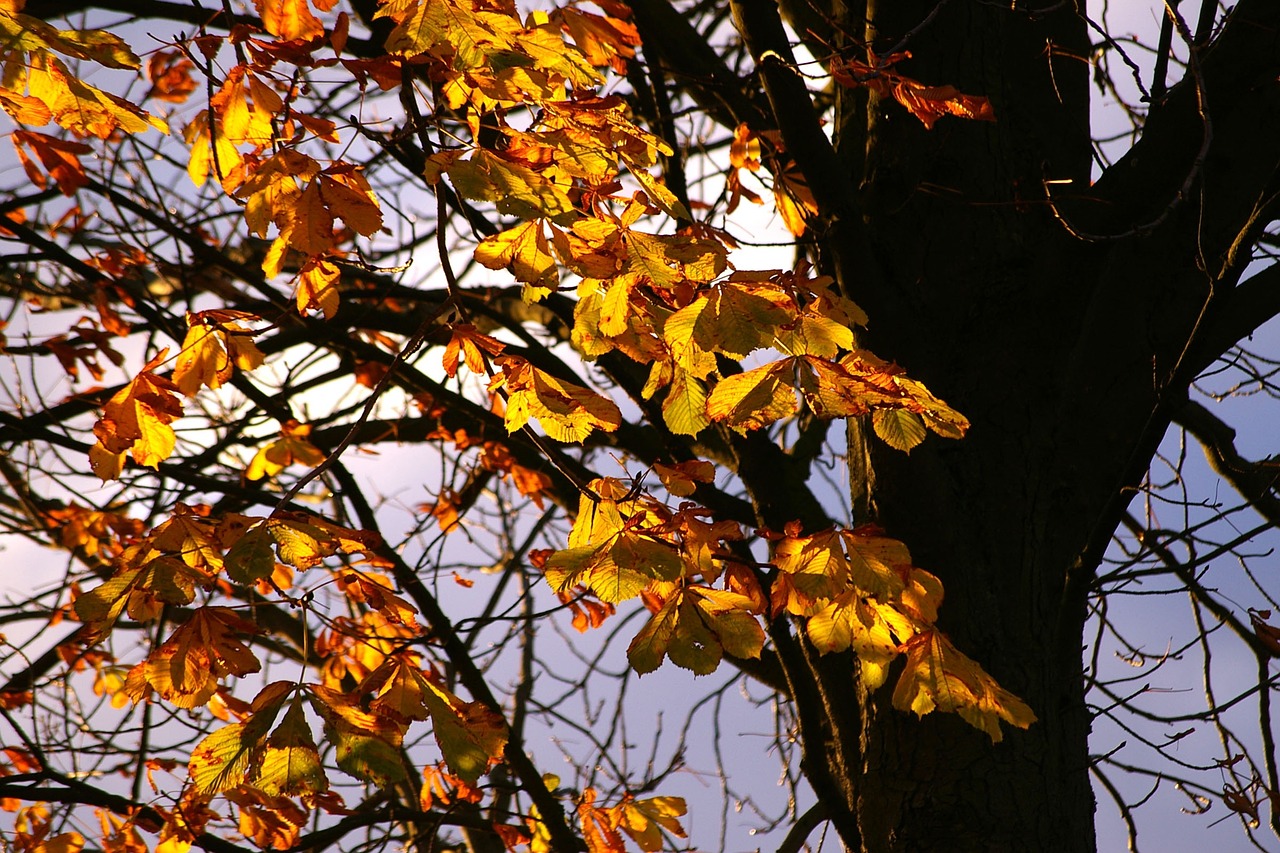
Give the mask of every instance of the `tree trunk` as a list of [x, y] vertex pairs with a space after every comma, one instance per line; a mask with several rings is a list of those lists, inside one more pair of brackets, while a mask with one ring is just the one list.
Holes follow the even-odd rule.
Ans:
[[1066, 3], [1050, 14], [1032, 16], [990, 3], [871, 2], [848, 21], [866, 20], [866, 40], [877, 53], [904, 48], [913, 52], [896, 70], [917, 80], [991, 98], [996, 122], [942, 120], [930, 131], [909, 113], [877, 96], [844, 96], [839, 105], [837, 151], [861, 181], [861, 211], [880, 281], [863, 276], [864, 263], [831, 246], [840, 283], [871, 315], [868, 346], [895, 360], [972, 420], [972, 431], [962, 442], [929, 441], [905, 457], [865, 434], [869, 422], [850, 427], [855, 508], [909, 544], [916, 564], [939, 575], [948, 590], [940, 624], [957, 645], [1033, 707], [1040, 720], [1027, 732], [1009, 731], [999, 745], [950, 714], [917, 719], [891, 707], [889, 687], [862, 699], [861, 760], [854, 805], [865, 851], [1093, 851], [1093, 803], [1088, 772], [1089, 715], [1084, 705], [1080, 652], [1085, 599], [1067, 578], [1092, 537], [1099, 506], [1082, 505], [1072, 483], [1060, 481], [1056, 420], [1088, 302], [1089, 280], [1097, 276], [1102, 252], [1068, 234], [1046, 205], [1043, 180], [1069, 180], [1082, 192], [1089, 186], [1088, 37], [1084, 22]]

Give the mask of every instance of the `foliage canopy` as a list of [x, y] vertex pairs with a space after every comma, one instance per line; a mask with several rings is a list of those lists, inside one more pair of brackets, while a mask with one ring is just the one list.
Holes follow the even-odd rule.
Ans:
[[[1163, 144], [1181, 183], [1168, 199], [1143, 160], [1098, 153], [1101, 178], [1089, 187], [1088, 64], [1118, 94], [1109, 63], [1129, 54], [1081, 8], [988, 10], [969, 3], [821, 4], [783, 11], [765, 0], [674, 7], [665, 0], [600, 0], [529, 9], [510, 0], [258, 0], [250, 7], [0, 1], [4, 59], [0, 96], [17, 160], [0, 211], [9, 400], [0, 417], [6, 524], [72, 556], [66, 572], [7, 608], [0, 797], [23, 853], [352, 849], [398, 843], [420, 850], [683, 850], [690, 804], [671, 792], [698, 704], [666, 765], [595, 700], [663, 667], [717, 673], [775, 699], [780, 768], [809, 811], [787, 811], [782, 849], [796, 851], [823, 820], [852, 849], [978, 849], [1004, 809], [958, 790], [975, 759], [1012, 791], [1040, 774], [1051, 812], [1033, 836], [1034, 794], [996, 846], [1093, 845], [1090, 767], [1131, 824], [1131, 806], [1087, 750], [1088, 686], [1108, 698], [1123, 689], [1080, 662], [1086, 620], [1110, 630], [1105, 601], [1151, 573], [1190, 593], [1207, 669], [1210, 613], [1258, 655], [1263, 760], [1224, 734], [1217, 798], [1252, 830], [1265, 797], [1280, 796], [1266, 700], [1276, 633], [1263, 606], [1243, 620], [1200, 580], [1195, 521], [1173, 535], [1128, 508], [1168, 423], [1176, 418], [1222, 457], [1220, 470], [1269, 526], [1276, 478], [1233, 452], [1225, 423], [1185, 397], [1194, 380], [1280, 308], [1268, 270], [1236, 283], [1270, 243], [1275, 155], [1241, 153], [1242, 177], [1213, 159], [1238, 115], [1219, 91], [1252, 86], [1276, 101], [1280, 13], [1247, 1], [1227, 15], [1208, 2], [1193, 27], [1169, 4], [1141, 107], [1131, 110], [1133, 151]], [[1218, 232], [1199, 227], [1199, 260], [1162, 251], [1210, 295], [1096, 298], [1234, 182]], [[958, 57], [950, 15], [974, 15], [1011, 57], [1039, 39], [1035, 95]], [[967, 371], [986, 351], [956, 331], [967, 319], [1015, 337], [1025, 364], [957, 382], [945, 352], [956, 341]], [[993, 458], [1019, 469], [993, 476], [1035, 509], [958, 508]], [[1026, 305], [1000, 279], [975, 298], [969, 279], [1006, 274], [1011, 256], [1042, 275]], [[963, 288], [941, 298], [935, 259], [910, 254], [938, 226]], [[1045, 271], [1070, 259], [1090, 282], [1077, 305]], [[572, 779], [551, 773], [541, 738], [564, 729]], [[999, 219], [977, 226], [957, 219], [995, 184]], [[750, 228], [773, 228], [792, 254], [746, 252]], [[1133, 557], [1104, 572], [1103, 547], [1123, 524]], [[1271, 391], [1270, 371], [1253, 360], [1240, 387]], [[1226, 703], [1212, 697], [1198, 717], [1225, 732]], [[1033, 319], [1070, 337], [1038, 349]], [[1038, 109], [1071, 131], [1047, 143]], [[1106, 413], [1137, 382], [1131, 412]], [[999, 420], [1015, 408], [1043, 433]], [[941, 184], [920, 162], [961, 172]]]

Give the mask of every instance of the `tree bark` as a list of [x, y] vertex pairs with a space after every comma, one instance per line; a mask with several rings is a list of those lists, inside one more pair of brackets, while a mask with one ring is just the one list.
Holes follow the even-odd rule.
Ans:
[[864, 14], [866, 41], [875, 52], [912, 51], [895, 69], [928, 85], [945, 85], [992, 100], [995, 123], [943, 120], [930, 131], [898, 105], [876, 95], [840, 99], [838, 152], [860, 182], [862, 218], [882, 280], [869, 286], [857, 263], [841, 264], [843, 246], [829, 247], [842, 286], [869, 311], [869, 348], [893, 358], [972, 419], [974, 427], [961, 443], [930, 441], [904, 457], [869, 435], [870, 422], [850, 425], [855, 506], [909, 544], [916, 564], [939, 575], [948, 590], [940, 624], [957, 645], [1032, 706], [1040, 720], [1028, 731], [1009, 731], [997, 745], [956, 717], [936, 714], [919, 720], [892, 707], [890, 688], [862, 697], [862, 762], [855, 806], [864, 851], [1093, 851], [1093, 802], [1088, 773], [1089, 716], [1084, 703], [1080, 648], [1085, 600], [1062, 597], [1071, 562], [1082, 546], [1080, 531], [1070, 549], [1045, 546], [1071, 537], [1056, 530], [1063, 486], [1045, 479], [1056, 468], [1053, 416], [1065, 386], [1064, 370], [1084, 319], [1081, 281], [1099, 274], [1103, 250], [1069, 236], [1044, 201], [1043, 180], [1069, 180], [1078, 193], [1089, 186], [1088, 35], [1084, 21], [1069, 6], [1035, 16], [987, 4], [871, 1]]
[[912, 51], [895, 69], [919, 81], [991, 98], [996, 122], [941, 120], [932, 131], [886, 97], [840, 92], [835, 120], [837, 153], [859, 186], [858, 221], [831, 230], [821, 248], [823, 264], [871, 316], [868, 347], [895, 360], [972, 420], [972, 432], [960, 443], [929, 441], [907, 456], [888, 449], [859, 421], [849, 428], [852, 501], [861, 521], [875, 521], [909, 544], [916, 564], [939, 575], [948, 590], [940, 625], [960, 648], [1031, 705], [1040, 720], [994, 745], [954, 716], [935, 714], [920, 720], [891, 708], [889, 688], [861, 697], [860, 762], [852, 794], [859, 830], [842, 834], [847, 845], [867, 851], [1094, 851], [1082, 639], [1092, 573], [1190, 381], [1212, 356], [1196, 348], [1215, 339], [1215, 322], [1231, 317], [1231, 291], [1243, 267], [1237, 252], [1273, 202], [1265, 195], [1277, 157], [1258, 151], [1256, 140], [1275, 140], [1269, 112], [1246, 98], [1268, 101], [1278, 93], [1261, 68], [1276, 69], [1276, 13], [1260, 4], [1243, 3], [1213, 47], [1195, 55], [1188, 78], [1154, 107], [1140, 148], [1147, 158], [1128, 157], [1090, 187], [1089, 25], [1071, 4], [1050, 4], [1045, 13], [986, 3], [872, 1], [836, 8], [847, 42], [880, 53]]

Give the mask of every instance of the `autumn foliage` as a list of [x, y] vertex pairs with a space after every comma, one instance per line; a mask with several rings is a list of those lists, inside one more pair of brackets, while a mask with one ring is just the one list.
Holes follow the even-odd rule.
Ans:
[[[698, 675], [757, 660], [785, 635], [818, 654], [853, 652], [864, 689], [889, 691], [902, 714], [954, 713], [998, 742], [1007, 727], [1031, 727], [1037, 716], [949, 641], [938, 625], [943, 586], [889, 531], [754, 510], [735, 494], [739, 462], [801, 432], [820, 441], [829, 420], [868, 417], [880, 439], [905, 454], [925, 441], [962, 441], [969, 422], [902, 369], [859, 345], [867, 317], [831, 277], [807, 266], [757, 270], [735, 264], [735, 240], [701, 213], [710, 205], [668, 174], [677, 147], [639, 115], [626, 80], [642, 44], [628, 7], [612, 0], [529, 10], [501, 0], [386, 0], [370, 16], [333, 0], [257, 0], [249, 15], [155, 45], [138, 29], [60, 29], [9, 0], [0, 11], [5, 57], [0, 103], [11, 119], [10, 139], [33, 188], [67, 198], [48, 251], [68, 255], [84, 316], [73, 329], [28, 345], [72, 386], [66, 402], [97, 414], [69, 445], [111, 497], [48, 504], [39, 516], [49, 537], [83, 563], [55, 616], [76, 629], [58, 652], [114, 708], [177, 708], [198, 720], [179, 763], [146, 763], [143, 795], [90, 797], [101, 827], [49, 834], [54, 800], [7, 798], [17, 851], [73, 853], [83, 848], [179, 853], [230, 833], [257, 847], [285, 849], [412, 790], [413, 819], [458, 813], [514, 850], [656, 851], [684, 835], [685, 802], [657, 791], [566, 790], [517, 743], [520, 716], [491, 689], [436, 591], [379, 530], [369, 507], [324, 511], [317, 483], [351, 484], [340, 471], [360, 449], [413, 432], [468, 463], [466, 482], [438, 485], [417, 511], [445, 537], [462, 537], [481, 494], [501, 484], [537, 507], [560, 506], [572, 521], [566, 536], [503, 558], [532, 568], [581, 631], [608, 630], [623, 612], [648, 611], [627, 625], [626, 661], [642, 677], [669, 663]], [[230, 212], [192, 231], [169, 235], [197, 265], [174, 274], [149, 246], [93, 243], [87, 193], [109, 195], [91, 162], [106, 148], [169, 134], [163, 176]], [[727, 148], [709, 153], [733, 208], [769, 198], [792, 235], [804, 236], [817, 209], [779, 134], [739, 123]], [[832, 61], [835, 82], [892, 97], [928, 129], [944, 120], [999, 120], [985, 98], [900, 75], [896, 56]], [[386, 252], [417, 216], [370, 177], [392, 161], [437, 217], [426, 235]], [[10, 746], [2, 770], [70, 791], [79, 786], [31, 743]], [[307, 341], [340, 354], [336, 375], [306, 390]], [[0, 705], [20, 715], [35, 684], [11, 681]], [[430, 730], [439, 762], [411, 758], [405, 743]], [[437, 265], [422, 289], [393, 281], [413, 263]], [[28, 230], [20, 204], [5, 205], [6, 231]], [[617, 465], [575, 454], [568, 446], [608, 448]], [[341, 789], [371, 791], [359, 809], [337, 792]], [[228, 473], [190, 476], [220, 458]], [[667, 436], [658, 445], [633, 438], [641, 429]], [[398, 388], [399, 416], [379, 407]], [[140, 645], [112, 641], [126, 629]]]

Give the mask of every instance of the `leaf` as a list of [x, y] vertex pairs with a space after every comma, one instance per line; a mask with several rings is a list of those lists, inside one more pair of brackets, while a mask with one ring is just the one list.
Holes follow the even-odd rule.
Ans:
[[672, 464], [654, 463], [654, 470], [668, 492], [679, 497], [687, 497], [694, 493], [699, 483], [708, 484], [714, 482], [715, 468], [712, 463], [702, 460], [690, 460]]
[[444, 370], [448, 376], [455, 376], [460, 362], [464, 363], [471, 372], [482, 376], [489, 373], [487, 358], [498, 355], [504, 350], [506, 345], [492, 337], [478, 332], [475, 327], [469, 324], [458, 324], [453, 326], [449, 343], [446, 346], [442, 359]]
[[57, 123], [78, 134], [106, 139], [118, 130], [136, 134], [154, 128], [164, 133], [169, 132], [166, 123], [123, 99], [93, 87], [74, 76], [61, 61], [51, 54], [32, 53], [27, 74], [29, 94], [45, 103]]
[[620, 482], [601, 477], [590, 484], [595, 494], [582, 494], [567, 549], [552, 553], [543, 566], [549, 584], [556, 593], [567, 593], [579, 585], [585, 586], [606, 603], [613, 604], [636, 597], [656, 580], [674, 580], [684, 572], [684, 564], [674, 544], [644, 531], [647, 526], [659, 524], [662, 519], [634, 499], [628, 500]]
[[720, 421], [737, 430], [748, 430], [766, 426], [781, 418], [796, 414], [798, 404], [794, 387], [794, 359], [787, 358], [723, 379], [712, 389], [707, 405], [707, 415], [713, 421]]
[[354, 697], [319, 685], [309, 685], [313, 699], [311, 705], [324, 721], [325, 740], [334, 747], [336, 761], [340, 769], [356, 778], [384, 788], [408, 779], [400, 754], [402, 730], [397, 724], [378, 715], [362, 710]]
[[309, 40], [324, 36], [324, 28], [321, 22], [311, 11], [306, 0], [253, 0], [264, 25], [268, 32], [285, 40]]
[[843, 531], [841, 535], [847, 555], [850, 579], [855, 587], [883, 602], [891, 602], [896, 600], [906, 585], [905, 577], [911, 568], [911, 556], [904, 543], [899, 540], [884, 536], [881, 530], [874, 526], [869, 525]]
[[771, 596], [775, 609], [780, 607], [796, 615], [807, 615], [818, 600], [831, 598], [842, 592], [849, 583], [850, 575], [849, 565], [845, 557], [842, 539], [833, 529], [806, 537], [784, 537], [774, 548], [773, 561], [778, 569]]
[[682, 369], [676, 369], [662, 405], [664, 423], [675, 435], [697, 435], [711, 423], [707, 414], [708, 394], [704, 383], [689, 372]]
[[176, 444], [176, 436], [169, 424], [182, 414], [182, 404], [175, 392], [181, 390], [170, 381], [152, 372], [167, 358], [167, 350], [162, 350], [134, 379], [112, 397], [104, 406], [104, 414], [93, 427], [98, 442], [90, 452], [91, 466], [103, 481], [118, 477], [124, 452], [129, 450], [137, 464], [156, 467], [171, 455]]
[[382, 216], [378, 201], [368, 182], [356, 168], [347, 164], [339, 163], [325, 170], [318, 178], [318, 190], [322, 201], [333, 217], [342, 219], [354, 232], [367, 237], [377, 233], [382, 226]]
[[326, 458], [325, 453], [308, 440], [312, 427], [291, 419], [282, 424], [280, 438], [260, 449], [251, 461], [246, 471], [246, 479], [253, 481], [268, 477], [274, 477], [291, 464], [300, 464], [313, 468], [322, 464]]
[[509, 433], [522, 429], [531, 418], [536, 419], [544, 431], [553, 439], [564, 442], [580, 442], [596, 429], [612, 432], [621, 425], [621, 412], [612, 401], [589, 389], [558, 378], [532, 366], [522, 358], [514, 356], [502, 356], [496, 359], [502, 371], [504, 383], [509, 393], [505, 422]]
[[270, 796], [293, 796], [318, 793], [328, 789], [329, 783], [321, 764], [319, 754], [309, 726], [304, 718], [300, 695], [294, 694], [280, 724], [269, 738], [260, 758], [260, 764], [253, 780], [255, 786]]
[[192, 75], [196, 65], [177, 48], [170, 50], [160, 50], [151, 54], [147, 62], [146, 70], [152, 86], [145, 97], [173, 103], [183, 103], [196, 90], [197, 84]]
[[176, 361], [172, 381], [187, 397], [193, 396], [204, 386], [215, 390], [230, 379], [234, 369], [253, 370], [262, 364], [264, 357], [252, 340], [252, 333], [236, 320], [258, 318], [242, 312], [218, 311], [206, 311], [187, 315], [188, 331]]
[[823, 654], [852, 648], [859, 661], [859, 678], [869, 691], [876, 689], [886, 681], [889, 665], [901, 652], [900, 642], [914, 636], [915, 626], [892, 607], [883, 606], [865, 597], [858, 590], [848, 590], [828, 602], [808, 619], [805, 629], [810, 640]]
[[534, 286], [554, 290], [559, 284], [559, 270], [540, 222], [535, 220], [523, 223], [500, 233], [487, 237], [479, 243], [474, 253], [476, 261], [490, 269], [508, 269], [518, 281]]
[[465, 702], [429, 680], [422, 699], [430, 711], [434, 734], [447, 764], [453, 773], [469, 783], [474, 783], [488, 768], [490, 764], [501, 760], [508, 736], [506, 723], [503, 717], [480, 702]]
[[686, 838], [686, 833], [678, 818], [686, 814], [687, 808], [684, 798], [671, 796], [660, 796], [643, 799], [634, 799], [627, 795], [621, 804], [608, 809], [611, 823], [626, 832], [645, 853], [653, 853], [663, 848], [662, 829], [679, 838]]
[[579, 585], [585, 586], [607, 604], [615, 604], [638, 596], [656, 580], [672, 580], [682, 572], [684, 564], [671, 546], [634, 534], [620, 534], [600, 545], [586, 545], [555, 552], [546, 562], [545, 571], [549, 585], [557, 592], [566, 592]]
[[143, 666], [142, 672], [147, 682], [166, 700], [181, 708], [194, 708], [205, 704], [217, 689], [219, 679], [227, 674], [241, 676], [260, 671], [261, 665], [255, 655], [233, 635], [237, 633], [258, 633], [256, 624], [241, 618], [227, 607], [205, 606], [195, 610], [187, 623], [178, 628], [165, 643], [152, 651]]
[[188, 766], [189, 777], [198, 793], [210, 796], [230, 789], [244, 782], [259, 759], [265, 746], [265, 737], [293, 684], [281, 681], [267, 685], [254, 700], [251, 717], [244, 722], [230, 724], [208, 735], [193, 749]]
[[969, 724], [987, 733], [995, 743], [1002, 739], [1000, 720], [1026, 730], [1037, 717], [1025, 703], [1001, 687], [975, 662], [959, 651], [937, 631], [926, 631], [907, 643], [907, 662], [894, 691], [893, 705], [900, 710], [910, 710], [922, 716], [936, 709], [957, 713]]
[[[62, 140], [40, 133], [22, 130], [14, 130], [11, 138], [24, 169], [34, 185], [44, 188], [46, 181], [30, 161], [23, 147], [29, 147], [62, 193], [69, 196], [88, 183], [88, 177], [78, 157], [91, 153], [92, 148], [84, 143]], [[13, 115], [16, 120], [40, 125], [46, 122], [34, 120], [40, 116]], [[27, 101], [43, 104], [36, 99], [22, 99], [22, 109], [32, 107]], [[9, 108], [11, 101], [4, 100], [5, 108]], [[0, 99], [5, 96], [0, 90]]]
[[339, 268], [330, 261], [322, 259], [316, 260], [312, 259], [304, 266], [299, 275], [296, 302], [299, 313], [303, 314], [312, 309], [319, 309], [326, 319], [331, 319], [337, 313], [340, 299], [338, 285], [341, 276]]
[[130, 593], [134, 588], [142, 572], [141, 566], [121, 568], [115, 575], [92, 590], [79, 596], [75, 600], [74, 609], [78, 618], [97, 632], [114, 623], [124, 609]]
[[652, 202], [674, 219], [687, 222], [692, 220], [690, 213], [684, 205], [666, 185], [660, 182], [645, 168], [637, 168], [632, 170], [632, 174]]
[[242, 535], [226, 553], [224, 563], [229, 578], [237, 583], [250, 584], [272, 576], [276, 566], [275, 554], [273, 548], [275, 541], [267, 524], [260, 524]]
[[893, 448], [908, 453], [925, 439], [926, 431], [922, 418], [914, 412], [903, 409], [880, 409], [873, 412], [872, 420], [874, 429], [877, 435]]
[[589, 787], [583, 790], [577, 809], [583, 837], [586, 844], [588, 853], [625, 853], [625, 846], [622, 838], [618, 833], [608, 812], [595, 806], [594, 802], [597, 794], [593, 788]]
[[928, 86], [892, 70], [896, 63], [910, 57], [910, 52], [901, 52], [878, 58], [873, 66], [858, 60], [837, 60], [830, 65], [833, 79], [845, 86], [867, 88], [883, 97], [892, 97], [920, 120], [929, 130], [941, 116], [950, 115], [974, 120], [995, 121], [995, 114], [987, 97], [964, 95], [952, 86]]
[[759, 657], [765, 637], [763, 628], [749, 610], [752, 604], [745, 596], [705, 587], [687, 586], [672, 595], [637, 635], [628, 648], [628, 660], [639, 675], [655, 670], [667, 655], [676, 665], [702, 675], [714, 672], [725, 652], [741, 658]]
[[465, 198], [494, 202], [499, 212], [529, 220], [545, 218], [562, 225], [570, 224], [577, 215], [575, 206], [567, 193], [568, 183], [537, 172], [521, 164], [509, 161], [490, 151], [481, 149], [474, 152], [470, 159], [456, 161], [449, 170], [449, 175], [459, 194]]
[[726, 284], [700, 297], [670, 316], [665, 323], [663, 334], [677, 364], [703, 378], [707, 367], [714, 367], [714, 361], [707, 365], [703, 353], [719, 353], [738, 360], [757, 349], [771, 345], [779, 327], [792, 319], [780, 305], [742, 285]]

